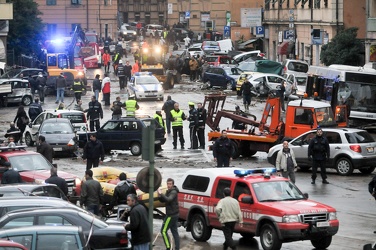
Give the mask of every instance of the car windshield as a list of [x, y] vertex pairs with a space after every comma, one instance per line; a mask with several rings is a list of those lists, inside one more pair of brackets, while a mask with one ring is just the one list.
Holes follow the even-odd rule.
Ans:
[[19, 172], [25, 171], [46, 170], [50, 170], [52, 165], [41, 155], [39, 154], [26, 154], [28, 155], [23, 155], [13, 156], [9, 157], [9, 162], [10, 162], [13, 169]]
[[252, 72], [256, 71], [256, 67], [255, 62], [247, 62], [243, 63], [240, 63], [238, 67], [240, 69], [243, 71], [248, 71]]
[[299, 72], [307, 73], [308, 72], [309, 66], [306, 64], [298, 62], [290, 62], [288, 65], [288, 70]]
[[364, 131], [360, 131], [358, 132], [350, 133], [346, 133], [345, 135], [348, 142], [351, 143], [368, 143], [375, 142], [375, 141], [371, 135], [368, 132]]
[[325, 107], [321, 108], [316, 108], [315, 111], [317, 121], [319, 126], [329, 127], [332, 126], [336, 126], [336, 121], [335, 121], [333, 113], [331, 107]]
[[68, 134], [75, 133], [69, 123], [45, 123], [44, 125], [43, 123], [40, 129], [40, 130], [42, 134]]
[[154, 84], [159, 84], [159, 82], [157, 78], [151, 76], [148, 76], [144, 77], [138, 77], [136, 82], [137, 84], [137, 85]]
[[239, 69], [235, 68], [224, 68], [224, 69], [228, 76], [229, 75], [240, 75], [241, 71], [240, 73]]
[[70, 120], [72, 124], [73, 123], [85, 123], [85, 114], [83, 113], [61, 113], [59, 116], [62, 118], [66, 118]]
[[258, 201], [261, 202], [284, 201], [285, 200], [298, 200], [305, 199], [304, 195], [301, 192], [295, 185], [288, 181], [271, 181], [267, 182], [253, 183], [252, 185], [254, 190]]
[[21, 72], [21, 69], [14, 69], [9, 71], [8, 71], [2, 75], [1, 74], [0, 79], [4, 79], [13, 78]]
[[188, 51], [200, 51], [203, 49], [199, 48], [189, 48]]

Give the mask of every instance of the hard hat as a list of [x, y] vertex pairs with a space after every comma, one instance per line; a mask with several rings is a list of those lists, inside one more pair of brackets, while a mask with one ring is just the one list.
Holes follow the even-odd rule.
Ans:
[[122, 64], [124, 62], [121, 60], [119, 60], [119, 64]]
[[196, 103], [189, 101], [191, 102], [188, 102], [189, 107], [190, 106], [194, 106], [195, 104]]

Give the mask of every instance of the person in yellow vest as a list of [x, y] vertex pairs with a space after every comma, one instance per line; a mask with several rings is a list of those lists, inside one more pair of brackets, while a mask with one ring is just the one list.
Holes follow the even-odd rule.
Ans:
[[74, 82], [71, 88], [71, 91], [74, 91], [75, 96], [76, 100], [81, 100], [81, 95], [82, 93], [85, 89], [85, 87], [81, 79], [77, 78], [74, 81]]
[[177, 136], [179, 133], [179, 138], [181, 146], [181, 149], [184, 149], [184, 144], [185, 142], [183, 134], [183, 121], [186, 120], [186, 116], [183, 111], [179, 109], [179, 103], [175, 103], [174, 105], [174, 109], [172, 110], [171, 111], [172, 120], [173, 138], [173, 148], [176, 149], [177, 147]]
[[136, 110], [140, 109], [139, 108], [139, 106], [136, 100], [135, 99], [135, 95], [131, 95], [125, 103], [125, 107], [127, 116], [131, 116], [134, 117], [135, 115]]
[[157, 110], [153, 118], [161, 125], [161, 127], [165, 129], [165, 123], [163, 119], [162, 114], [160, 110]]

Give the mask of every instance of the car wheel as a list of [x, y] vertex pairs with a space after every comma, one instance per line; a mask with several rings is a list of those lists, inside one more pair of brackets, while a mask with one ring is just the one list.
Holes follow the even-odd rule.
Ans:
[[240, 154], [238, 145], [235, 141], [231, 141], [231, 142], [233, 146], [234, 150], [232, 154], [232, 158], [234, 159], [239, 158]]
[[32, 97], [30, 96], [25, 96], [21, 99], [23, 100], [21, 101], [23, 106], [29, 106], [32, 102]]
[[330, 245], [332, 240], [332, 236], [330, 235], [328, 236], [326, 236], [321, 238], [313, 239], [311, 240], [311, 244], [317, 249], [327, 249]]
[[25, 142], [27, 146], [33, 146], [34, 144], [34, 142], [33, 141], [30, 133], [26, 133], [25, 136]]
[[336, 169], [338, 173], [339, 174], [343, 176], [347, 176], [352, 174], [354, 169], [353, 168], [351, 161], [348, 158], [344, 157], [339, 159], [336, 161]]
[[203, 88], [201, 89], [205, 89], [212, 88], [213, 87], [210, 81], [207, 81], [203, 84]]
[[308, 172], [310, 168], [310, 167], [303, 166], [299, 166], [300, 171], [304, 172]]
[[363, 168], [359, 169], [360, 172], [364, 174], [371, 174], [375, 169], [375, 167], [370, 167], [366, 168]]
[[139, 142], [135, 142], [131, 144], [131, 148], [130, 148], [132, 155], [137, 156], [141, 155], [142, 151], [141, 144]]
[[205, 242], [206, 241], [211, 237], [212, 229], [211, 227], [207, 226], [206, 222], [202, 214], [196, 214], [193, 216], [192, 223], [191, 234], [193, 238], [197, 241], [201, 242]]
[[278, 237], [277, 233], [275, 229], [271, 224], [267, 223], [261, 227], [260, 236], [260, 238], [261, 244], [264, 250], [279, 250], [281, 247], [282, 243]]

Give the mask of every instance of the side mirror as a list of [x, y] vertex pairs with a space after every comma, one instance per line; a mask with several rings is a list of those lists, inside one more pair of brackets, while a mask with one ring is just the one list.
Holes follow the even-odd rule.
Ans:
[[303, 194], [305, 198], [306, 199], [310, 198], [309, 197], [308, 193], [305, 193]]
[[242, 198], [241, 201], [243, 203], [249, 204], [253, 204], [254, 202], [253, 198], [251, 197], [253, 196], [246, 196]]

